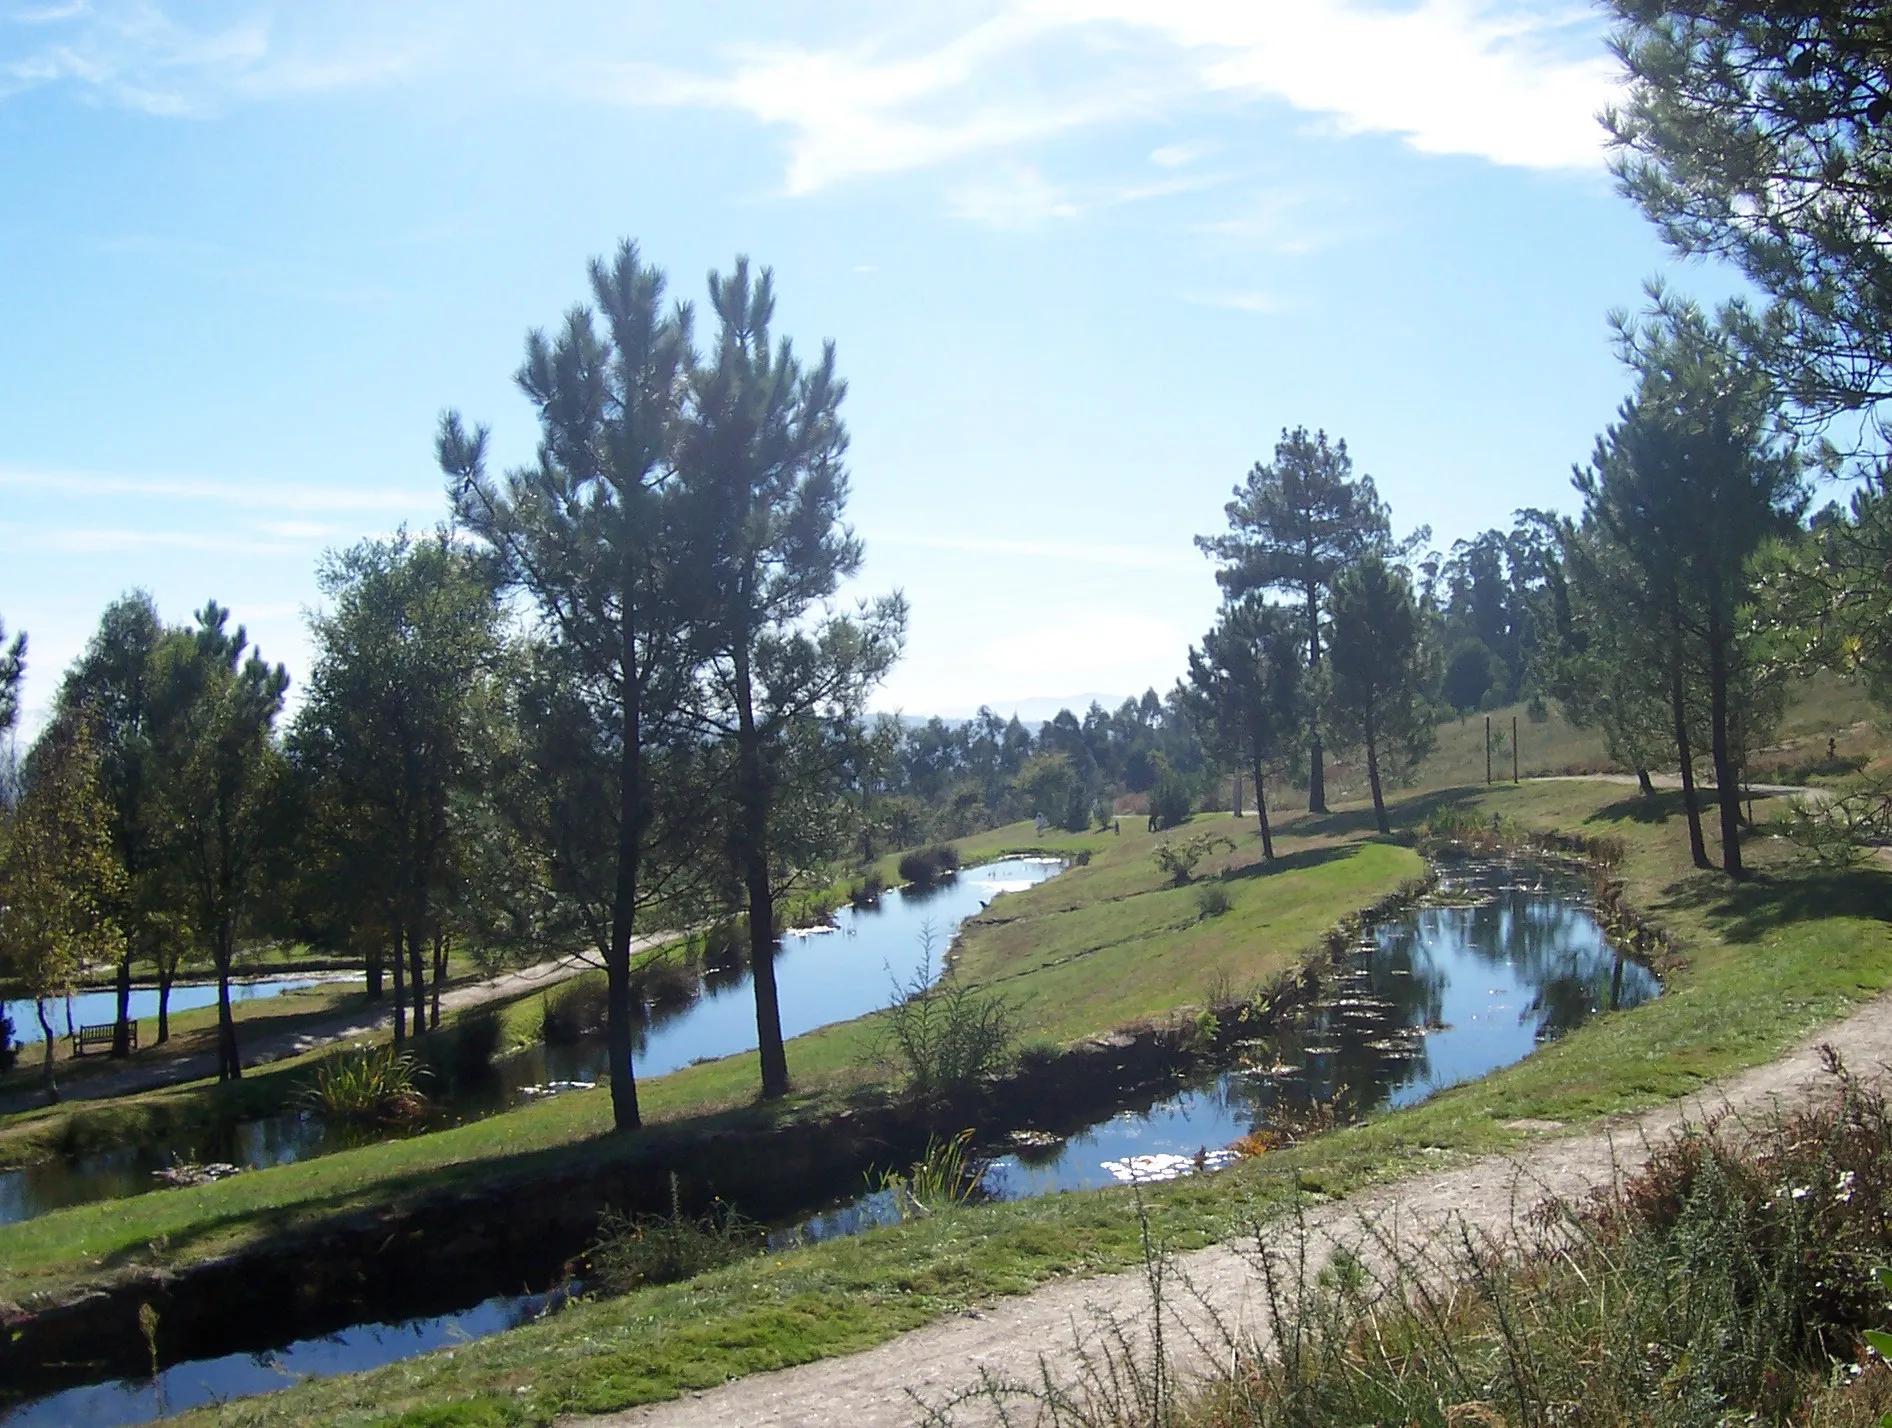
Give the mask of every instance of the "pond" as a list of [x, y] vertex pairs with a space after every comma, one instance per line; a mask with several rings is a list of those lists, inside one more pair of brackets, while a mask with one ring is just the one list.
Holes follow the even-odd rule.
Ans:
[[[56, 1036], [67, 1036], [78, 1026], [108, 1024], [116, 1020], [117, 994], [115, 989], [87, 990], [59, 1000], [49, 1008]], [[259, 978], [232, 981], [232, 1002], [259, 1000], [301, 990], [338, 978], [307, 977]], [[35, 1003], [30, 1000], [10, 1000], [0, 1004], [5, 1016], [14, 1024], [13, 1039], [16, 1044], [37, 1044], [43, 1040]], [[214, 1006], [218, 997], [217, 983], [178, 983], [171, 988], [169, 1010], [172, 1014]], [[130, 998], [130, 1015], [137, 1020], [151, 1019], [157, 1016], [159, 993], [156, 987], [133, 987]]]
[[[1146, 1098], [1086, 1124], [1058, 1127], [1055, 1115], [987, 1150], [983, 1189], [992, 1198], [1016, 1199], [1176, 1176], [1232, 1163], [1231, 1143], [1337, 1104], [1341, 1118], [1407, 1105], [1516, 1061], [1599, 1012], [1637, 1005], [1661, 994], [1654, 974], [1610, 948], [1576, 873], [1550, 865], [1467, 863], [1448, 868], [1436, 892], [1414, 911], [1370, 929], [1314, 1003], [1274, 1034], [1242, 1046], [1238, 1064], [1173, 1094]], [[359, 1371], [517, 1325], [556, 1305], [544, 1294], [489, 1299], [462, 1313], [387, 1324], [367, 1323], [261, 1355], [235, 1355], [177, 1365], [163, 1373], [168, 1411], [190, 1403], [265, 1391], [297, 1377]], [[156, 1417], [156, 1395], [149, 1380], [124, 1380], [39, 1398], [0, 1417], [3, 1428], [70, 1422], [129, 1425]], [[774, 1228], [769, 1241], [775, 1247], [860, 1233], [898, 1219], [898, 1207], [889, 1193], [866, 1193]], [[918, 899], [914, 908], [963, 905], [964, 898], [941, 904]]]
[[[1063, 869], [1058, 859], [1019, 857], [979, 865], [930, 888], [888, 891], [875, 906], [841, 908], [830, 927], [791, 933], [783, 938], [776, 970], [784, 1035], [788, 1038], [877, 1010], [939, 960], [961, 923], [1003, 893], [1031, 887]], [[264, 1168], [360, 1145], [368, 1137], [327, 1127], [315, 1116], [291, 1112], [199, 1129], [187, 1138], [125, 1145], [108, 1151], [0, 1172], [0, 1225], [24, 1220], [65, 1206], [140, 1193], [157, 1188], [154, 1173], [182, 1161]], [[633, 1064], [640, 1078], [662, 1075], [692, 1063], [753, 1049], [758, 1041], [748, 972], [711, 972], [684, 993], [644, 1005], [634, 1041]], [[607, 1079], [608, 1053], [602, 1036], [587, 1036], [568, 1046], [533, 1046], [497, 1063], [489, 1083], [444, 1102], [429, 1129], [497, 1113], [536, 1098], [548, 1087], [581, 1088]]]

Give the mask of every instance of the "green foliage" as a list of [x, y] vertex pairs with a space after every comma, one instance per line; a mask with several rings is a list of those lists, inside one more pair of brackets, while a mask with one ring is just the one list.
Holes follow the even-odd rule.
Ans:
[[416, 1057], [387, 1044], [352, 1047], [327, 1055], [318, 1063], [294, 1099], [329, 1122], [392, 1124], [412, 1121], [426, 1111], [426, 1100], [419, 1090], [419, 1080], [427, 1074]]
[[590, 1281], [605, 1294], [625, 1294], [644, 1287], [680, 1281], [754, 1253], [762, 1243], [761, 1229], [740, 1215], [733, 1207], [717, 1199], [701, 1216], [689, 1217], [682, 1212], [677, 1176], [670, 1175], [671, 1210], [665, 1215], [627, 1215], [608, 1207], [601, 1213], [597, 1241], [586, 1254]]
[[1188, 822], [1193, 815], [1197, 791], [1194, 780], [1165, 766], [1160, 771], [1149, 796], [1150, 809], [1155, 829], [1159, 831], [1174, 828]]
[[950, 845], [942, 844], [905, 853], [899, 860], [898, 873], [902, 880], [922, 888], [928, 887], [958, 871], [961, 862], [957, 849]]
[[1884, 773], [1858, 778], [1820, 798], [1794, 798], [1774, 821], [1772, 830], [1791, 840], [1808, 859], [1824, 867], [1835, 869], [1851, 867], [1869, 857], [1874, 849], [1892, 843], [1892, 774]]
[[[944, 1213], [973, 1201], [980, 1195], [987, 1162], [971, 1154], [972, 1130], [967, 1128], [946, 1139], [930, 1136], [922, 1156], [904, 1173], [890, 1170], [879, 1174], [876, 1189], [894, 1194], [902, 1220]], [[869, 1184], [875, 1184], [876, 1177], [870, 1173]]]
[[902, 1073], [908, 1093], [922, 1099], [947, 1099], [971, 1090], [983, 1081], [1002, 1072], [1012, 1062], [1020, 1027], [1015, 1009], [1003, 996], [965, 983], [951, 967], [935, 981], [929, 938], [921, 965], [906, 986], [896, 986], [894, 999], [883, 1016], [876, 1051], [884, 1059], [891, 1059]]
[[1433, 745], [1435, 720], [1426, 692], [1431, 683], [1420, 633], [1419, 613], [1406, 573], [1373, 553], [1336, 576], [1331, 599], [1331, 694], [1327, 721], [1342, 737], [1365, 747], [1371, 791], [1380, 832], [1390, 832], [1383, 787], [1387, 780], [1403, 782]]
[[1199, 886], [1196, 895], [1197, 917], [1204, 919], [1222, 916], [1231, 910], [1232, 902], [1226, 889], [1218, 882], [1208, 882]]
[[1215, 833], [1200, 833], [1190, 836], [1165, 839], [1152, 850], [1151, 856], [1156, 866], [1170, 878], [1173, 886], [1184, 886], [1190, 881], [1197, 866], [1206, 858], [1220, 849], [1232, 849], [1234, 845], [1226, 836]]
[[0, 738], [12, 732], [18, 716], [18, 695], [25, 671], [27, 638], [24, 632], [18, 633], [10, 644], [6, 642], [4, 621], [0, 621]]

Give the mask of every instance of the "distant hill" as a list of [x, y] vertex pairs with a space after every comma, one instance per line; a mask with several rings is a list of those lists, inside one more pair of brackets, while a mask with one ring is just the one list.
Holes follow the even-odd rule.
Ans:
[[[1001, 719], [1008, 720], [1015, 715], [1026, 725], [1035, 731], [1038, 726], [1054, 717], [1060, 710], [1068, 708], [1081, 718], [1093, 701], [1113, 712], [1128, 697], [1122, 694], [1082, 693], [1063, 696], [1037, 696], [1018, 699], [989, 701], [989, 706]], [[960, 723], [977, 715], [978, 705], [952, 707], [927, 711], [901, 710], [898, 717], [907, 725], [924, 725], [930, 718], [938, 717], [948, 723]]]

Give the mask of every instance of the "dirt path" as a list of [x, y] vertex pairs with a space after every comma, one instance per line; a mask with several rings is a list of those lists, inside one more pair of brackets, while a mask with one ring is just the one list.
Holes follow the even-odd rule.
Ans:
[[[114, 1098], [214, 1076], [217, 1069], [214, 1050], [179, 1057], [151, 1065], [100, 1072], [60, 1085], [63, 1103]], [[331, 1044], [371, 1036], [392, 1026], [392, 1008], [368, 1014], [358, 1011], [338, 1015], [297, 1030], [245, 1039], [238, 1024], [244, 1065], [250, 1068]], [[456, 1012], [554, 986], [596, 965], [574, 954], [443, 990], [441, 1001], [442, 1012]], [[0, 1115], [43, 1105], [44, 1100], [38, 1089], [0, 1097]], [[675, 933], [633, 938], [633, 955], [672, 938]]]
[[[917, 1330], [863, 1353], [741, 1379], [682, 1400], [568, 1424], [566, 1428], [708, 1428], [714, 1425], [899, 1428], [922, 1421], [912, 1393], [935, 1405], [977, 1382], [982, 1371], [1012, 1381], [1037, 1379], [1042, 1366], [1057, 1382], [1070, 1384], [1079, 1373], [1079, 1341], [1093, 1341], [1104, 1323], [1148, 1326], [1149, 1294], [1141, 1272], [1059, 1282]], [[1855, 1071], [1883, 1077], [1892, 1061], [1892, 998], [1882, 997], [1805, 1040], [1782, 1058], [1641, 1116], [1621, 1116], [1581, 1134], [1559, 1135], [1555, 1122], [1527, 1127], [1540, 1137], [1514, 1157], [1486, 1159], [1433, 1176], [1416, 1176], [1316, 1211], [1310, 1227], [1336, 1235], [1368, 1219], [1402, 1241], [1432, 1233], [1456, 1215], [1475, 1228], [1502, 1234], [1519, 1212], [1550, 1193], [1570, 1198], [1609, 1182], [1619, 1164], [1639, 1162], [1644, 1143], [1726, 1107], [1750, 1114], [1805, 1095], [1823, 1081], [1818, 1046], [1829, 1042]], [[1253, 1326], [1258, 1306], [1250, 1260], [1233, 1247], [1213, 1246], [1178, 1258], [1196, 1304], [1182, 1319], [1202, 1323], [1209, 1307], [1227, 1324]], [[997, 1421], [987, 1412], [962, 1409], [950, 1417], [956, 1425]]]

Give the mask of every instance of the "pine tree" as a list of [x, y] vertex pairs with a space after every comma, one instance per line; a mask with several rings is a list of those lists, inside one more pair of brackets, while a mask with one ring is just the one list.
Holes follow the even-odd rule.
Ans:
[[1189, 651], [1189, 678], [1204, 720], [1231, 754], [1246, 763], [1255, 786], [1258, 821], [1265, 859], [1275, 856], [1266, 802], [1265, 776], [1305, 724], [1303, 636], [1292, 614], [1251, 594], [1225, 604], [1216, 625], [1204, 637], [1201, 648]]
[[1382, 834], [1390, 833], [1383, 788], [1387, 775], [1403, 779], [1431, 747], [1434, 734], [1433, 712], [1424, 696], [1428, 685], [1417, 605], [1406, 572], [1371, 552], [1336, 576], [1330, 602], [1331, 633], [1329, 718], [1334, 727], [1364, 747], [1377, 826]]
[[[1317, 675], [1321, 661], [1326, 597], [1339, 571], [1373, 551], [1386, 551], [1390, 544], [1390, 517], [1369, 475], [1355, 478], [1345, 440], [1330, 444], [1326, 432], [1282, 431], [1271, 465], [1257, 462], [1225, 508], [1230, 534], [1196, 538], [1196, 546], [1222, 563], [1216, 578], [1230, 599], [1263, 590], [1279, 590], [1297, 598], [1305, 615], [1309, 675]], [[1318, 714], [1310, 705], [1309, 811], [1326, 812], [1322, 740]]]

